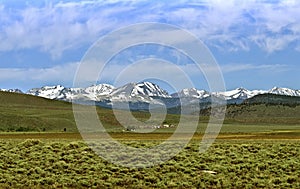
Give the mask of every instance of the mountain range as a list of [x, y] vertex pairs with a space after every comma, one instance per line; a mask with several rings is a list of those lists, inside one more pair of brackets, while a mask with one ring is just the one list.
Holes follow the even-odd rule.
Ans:
[[[269, 90], [248, 90], [244, 88], [238, 88], [233, 90], [222, 92], [210, 92], [203, 90], [199, 90], [195, 88], [185, 89], [172, 94], [170, 94], [159, 86], [150, 82], [141, 82], [139, 83], [129, 83], [120, 87], [115, 87], [108, 84], [103, 84], [93, 85], [86, 88], [68, 88], [60, 85], [52, 86], [46, 86], [39, 88], [33, 88], [26, 92], [26, 94], [52, 99], [67, 101], [72, 102], [70, 101], [81, 103], [95, 103], [100, 106], [107, 107], [117, 106], [120, 108], [123, 106], [128, 106], [128, 102], [131, 109], [148, 109], [150, 105], [166, 105], [167, 108], [176, 107], [180, 105], [186, 105], [196, 103], [207, 103], [211, 101], [211, 98], [221, 98], [226, 100], [228, 104], [241, 103], [246, 100], [260, 94], [270, 94], [292, 96], [300, 97], [300, 90], [296, 90], [285, 88], [275, 87]], [[0, 91], [23, 93], [20, 89], [0, 89]]]

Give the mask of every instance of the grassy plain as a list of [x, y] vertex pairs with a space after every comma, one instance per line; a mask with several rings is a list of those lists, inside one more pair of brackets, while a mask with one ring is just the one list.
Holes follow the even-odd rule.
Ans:
[[[1, 155], [0, 166], [0, 187], [3, 188], [300, 188], [300, 165], [299, 154], [300, 140], [229, 140], [219, 139], [204, 153], [199, 153], [198, 149], [199, 141], [194, 140], [178, 154], [169, 160], [159, 165], [147, 168], [131, 168], [118, 166], [107, 161], [101, 158], [92, 151], [83, 141], [79, 140], [62, 139], [58, 140], [40, 139], [0, 140], [0, 151]], [[154, 145], [158, 143], [157, 141], [131, 140], [123, 143], [140, 148], [146, 148]]]

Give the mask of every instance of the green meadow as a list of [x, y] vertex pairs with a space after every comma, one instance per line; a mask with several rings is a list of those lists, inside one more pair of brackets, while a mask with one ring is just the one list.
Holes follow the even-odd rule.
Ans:
[[[190, 143], [178, 154], [164, 163], [147, 168], [134, 168], [122, 167], [111, 163], [95, 154], [83, 141], [77, 140], [51, 140], [28, 139], [24, 140], [0, 140], [1, 156], [0, 165], [1, 169], [0, 176], [0, 187], [3, 188], [271, 188], [299, 188], [300, 184], [299, 141], [289, 140], [282, 141], [266, 140], [251, 141], [245, 140], [218, 140], [204, 153], [199, 153], [198, 148], [199, 143], [194, 140]], [[123, 145], [130, 145], [139, 148], [147, 148], [158, 143], [154, 141], [147, 141], [137, 140], [135, 141], [125, 141]]]

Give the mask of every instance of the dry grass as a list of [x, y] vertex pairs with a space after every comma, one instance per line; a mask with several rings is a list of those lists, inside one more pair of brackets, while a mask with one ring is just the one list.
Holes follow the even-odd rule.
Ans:
[[[222, 133], [218, 135], [217, 139], [225, 139], [229, 140], [234, 139], [234, 140], [239, 139], [247, 139], [256, 140], [269, 139], [284, 140], [289, 139], [300, 140], [300, 131], [275, 131], [277, 132], [253, 133]], [[11, 132], [9, 133], [0, 133], [0, 139], [55, 139], [60, 140], [58, 139], [75, 140], [82, 140], [80, 133], [63, 133], [65, 132], [57, 133], [58, 132], [52, 133], [30, 133], [26, 132], [22, 133]], [[110, 133], [111, 137], [118, 140], [155, 140], [160, 141], [168, 139], [173, 133], [143, 133], [125, 132], [123, 133]], [[94, 138], [97, 139], [101, 138], [103, 135], [103, 133], [91, 133], [86, 136], [92, 139]], [[195, 140], [201, 140], [204, 134], [195, 133], [192, 139]], [[180, 134], [177, 140], [183, 139], [187, 139], [188, 136], [185, 134]]]

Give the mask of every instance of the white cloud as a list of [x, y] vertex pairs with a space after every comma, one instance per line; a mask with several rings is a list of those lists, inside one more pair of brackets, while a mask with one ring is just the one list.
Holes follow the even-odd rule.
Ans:
[[[187, 86], [193, 87], [191, 85], [187, 85], [188, 77], [201, 74], [201, 72], [196, 65], [183, 65], [179, 66], [174, 64], [163, 62], [159, 62], [157, 59], [149, 60], [150, 59], [130, 65], [110, 64], [106, 66], [102, 73], [98, 73], [98, 69], [91, 64], [92, 68], [85, 68], [80, 70], [81, 72], [79, 75], [80, 82], [78, 84], [81, 86], [88, 86], [94, 84], [98, 78], [97, 76], [100, 74], [102, 83], [109, 83], [118, 86], [131, 82], [138, 82], [144, 79], [159, 79], [170, 82], [177, 86], [177, 88], [183, 88]], [[12, 86], [23, 86], [28, 88], [38, 87], [46, 85], [55, 85], [59, 84], [71, 87], [76, 76], [80, 63], [71, 63], [60, 66], [56, 66], [48, 68], [32, 68], [28, 69], [14, 68], [0, 68], [0, 85], [4, 85], [9, 81], [15, 85]], [[89, 73], [92, 69], [93, 73]], [[158, 66], [161, 69], [157, 69]]]
[[[298, 40], [298, 36], [292, 35], [286, 35], [275, 37], [273, 36], [260, 35], [256, 36], [253, 36], [253, 41], [259, 46], [264, 49], [269, 53], [271, 53], [275, 51], [283, 50], [283, 49], [288, 47], [288, 45]], [[295, 50], [297, 50], [296, 48]]]
[[[80, 81], [81, 86], [88, 86], [94, 84], [100, 74], [101, 78], [100, 82], [112, 84], [118, 86], [131, 82], [138, 82], [145, 79], [158, 79], [172, 85], [174, 88], [179, 89], [191, 87], [195, 87], [200, 88], [206, 85], [205, 75], [197, 65], [193, 64], [178, 65], [160, 61], [157, 59], [149, 59], [139, 61], [129, 65], [117, 64], [108, 64], [105, 68], [102, 73], [99, 73], [96, 67], [84, 69], [82, 70]], [[60, 84], [69, 87], [73, 87], [73, 82], [80, 64], [79, 62], [77, 62], [48, 68], [32, 68], [28, 69], [4, 68], [0, 68], [0, 85], [5, 86], [9, 80], [10, 86], [8, 87], [13, 87], [22, 86], [26, 90], [30, 88], [43, 86], [46, 85], [55, 85]], [[249, 64], [228, 64], [220, 67], [223, 74], [229, 74], [237, 72], [254, 70], [259, 71], [264, 71], [264, 73], [272, 73], [290, 70], [288, 66], [283, 64], [263, 64], [259, 65]], [[205, 69], [207, 74], [215, 73], [216, 67], [209, 66]]]
[[[205, 5], [209, 8], [202, 11], [197, 12], [195, 7], [191, 8], [195, 11], [190, 10], [190, 14], [184, 9], [181, 11], [188, 17], [182, 21], [182, 26], [190, 28], [202, 39], [208, 44], [216, 47], [225, 49], [226, 51], [249, 50], [251, 43], [254, 43], [264, 50], [270, 53], [287, 48], [290, 44], [300, 40], [300, 2], [285, 3], [285, 1], [275, 2], [251, 1], [215, 1], [207, 1]], [[187, 22], [184, 21], [188, 18], [192, 18]], [[180, 15], [181, 9], [178, 10], [178, 15]]]
[[8, 80], [11, 83], [17, 83], [19, 87], [20, 86], [34, 87], [38, 87], [42, 85], [49, 84], [55, 85], [58, 84], [66, 85], [70, 86], [72, 85], [74, 76], [78, 67], [79, 63], [68, 63], [70, 64], [65, 64], [61, 66], [56, 66], [48, 68], [31, 68], [27, 69], [15, 68], [0, 68], [0, 83], [3, 84], [7, 83]]
[[271, 71], [274, 72], [274, 71], [279, 72], [286, 71], [289, 69], [287, 65], [281, 64], [262, 64], [258, 65], [250, 64], [226, 64], [228, 65], [223, 65], [221, 68], [224, 74], [225, 73], [229, 73], [242, 71], [259, 70]]
[[125, 23], [114, 21], [114, 16], [123, 12], [130, 11], [132, 7], [101, 7], [102, 5], [95, 1], [91, 1], [87, 2], [83, 1], [81, 2], [59, 3], [53, 6], [37, 7], [24, 7], [24, 9], [17, 9], [12, 12], [11, 8], [2, 6], [0, 16], [0, 51], [6, 51], [30, 48], [39, 48], [43, 51], [49, 52], [54, 58], [58, 58], [66, 50], [75, 49], [81, 46], [95, 41], [103, 33], [119, 27]]
[[4, 4], [0, 5], [0, 51], [6, 51], [30, 48], [36, 48], [49, 53], [55, 58], [59, 58], [66, 50], [76, 49], [82, 46], [91, 44], [104, 34], [120, 27], [140, 22], [162, 22], [177, 25], [189, 30], [209, 45], [224, 49], [228, 51], [249, 50], [251, 43], [255, 44], [269, 53], [287, 48], [290, 44], [300, 40], [300, 1], [288, 1], [282, 0], [278, 2], [235, 0], [226, 1], [216, 0], [178, 1], [170, 2], [134, 1], [122, 1], [112, 0], [110, 1], [89, 1], [53, 2], [40, 6], [25, 6], [21, 9], [7, 6]]

